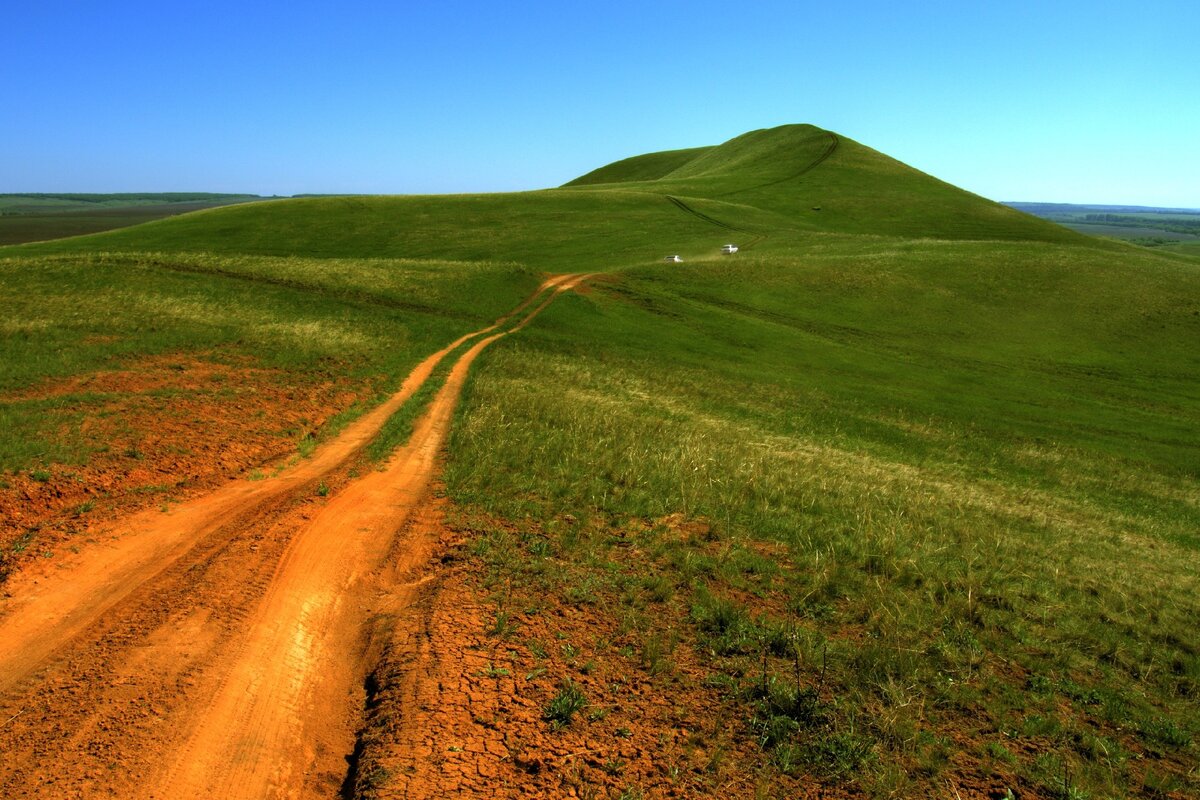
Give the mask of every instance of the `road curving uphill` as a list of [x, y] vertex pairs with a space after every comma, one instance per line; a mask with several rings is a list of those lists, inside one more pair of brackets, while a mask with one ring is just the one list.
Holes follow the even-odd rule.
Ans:
[[[169, 514], [141, 513], [124, 522], [115, 536], [36, 585], [15, 587], [0, 616], [0, 794], [6, 797], [89, 797], [119, 789], [121, 796], [240, 798], [329, 796], [344, 779], [362, 703], [359, 694], [369, 663], [369, 621], [403, 606], [406, 590], [377, 577], [388, 560], [415, 568], [428, 548], [398, 539], [409, 517], [425, 501], [471, 363], [492, 342], [523, 328], [558, 296], [591, 276], [561, 275], [547, 280], [533, 296], [493, 325], [460, 338], [419, 364], [392, 397], [301, 464], [271, 479], [234, 482]], [[470, 341], [406, 444], [379, 470], [354, 479], [348, 470], [352, 461], [449, 354]], [[322, 481], [339, 487], [327, 504], [314, 506], [315, 486]]]

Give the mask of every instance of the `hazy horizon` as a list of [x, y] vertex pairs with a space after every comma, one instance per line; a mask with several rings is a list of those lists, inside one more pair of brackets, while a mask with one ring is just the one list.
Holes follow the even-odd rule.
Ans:
[[749, 130], [805, 122], [828, 128], [991, 200], [1200, 208], [1199, 109], [1191, 102], [1192, 46], [1180, 33], [1200, 24], [1200, 6], [1176, 1], [1144, 3], [1135, 16], [1114, 2], [1009, 3], [1002, 9], [944, 2], [903, 7], [871, 0], [848, 7], [776, 2], [755, 3], [735, 13], [713, 2], [559, 6], [537, 1], [513, 7], [471, 2], [434, 7], [378, 7], [372, 4], [236, 4], [222, 1], [201, 6], [134, 2], [115, 7], [54, 2], [14, 7], [0, 39], [13, 64], [37, 64], [0, 89], [13, 122], [0, 133], [0, 145], [17, 156], [0, 163], [0, 192], [233, 191], [263, 195], [499, 192], [553, 187], [614, 160], [653, 151], [718, 144]]

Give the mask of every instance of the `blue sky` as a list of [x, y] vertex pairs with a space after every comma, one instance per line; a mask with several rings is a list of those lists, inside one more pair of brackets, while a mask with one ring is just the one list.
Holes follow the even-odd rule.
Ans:
[[990, 199], [1200, 206], [1200, 2], [989, 2], [602, 2], [263, 2], [67, 2], [9, 3], [0, 32], [5, 78], [0, 84], [0, 191], [197, 191], [406, 193], [515, 190], [553, 186], [612, 160], [644, 152], [718, 143], [748, 130], [797, 121], [824, 126]]

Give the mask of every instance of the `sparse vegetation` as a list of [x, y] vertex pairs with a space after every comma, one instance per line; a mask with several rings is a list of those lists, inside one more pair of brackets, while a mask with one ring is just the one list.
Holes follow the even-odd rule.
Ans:
[[[0, 393], [0, 421], [11, 434], [0, 440], [0, 469], [18, 469], [36, 458], [65, 463], [83, 463], [96, 445], [73, 433], [81, 422], [113, 398], [83, 391], [47, 398], [11, 393], [43, 382], [110, 368], [114, 363], [161, 353], [184, 351], [216, 353], [227, 361], [248, 355], [261, 366], [286, 372], [294, 383], [309, 383], [339, 379], [371, 400], [390, 390], [418, 361], [460, 335], [489, 323], [536, 286], [532, 272], [516, 265], [491, 263], [457, 264], [424, 261], [217, 257], [209, 255], [89, 255], [0, 259], [0, 277], [9, 289], [0, 339]], [[348, 420], [343, 417], [321, 431], [324, 436]], [[130, 446], [127, 456], [140, 459], [140, 449]]]
[[587, 706], [586, 696], [576, 684], [569, 680], [564, 680], [558, 692], [545, 708], [544, 718], [556, 727], [565, 727], [570, 724], [575, 714]]

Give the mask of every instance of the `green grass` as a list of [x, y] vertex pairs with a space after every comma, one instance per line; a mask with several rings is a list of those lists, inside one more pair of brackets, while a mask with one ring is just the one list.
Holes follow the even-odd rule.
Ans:
[[[718, 146], [642, 157], [669, 159], [695, 154], [690, 160], [660, 178], [646, 179], [637, 160], [621, 161], [566, 185], [585, 187], [572, 191], [631, 190], [717, 200], [748, 206], [776, 215], [770, 231], [757, 224], [745, 227], [774, 234], [781, 230], [812, 231], [957, 239], [1002, 239], [1078, 242], [1080, 237], [1060, 227], [988, 201], [933, 178], [850, 139], [806, 124], [750, 132]], [[722, 221], [741, 224], [737, 213], [716, 214]], [[594, 182], [597, 177], [619, 181], [601, 186]]]
[[[772, 769], [862, 785], [879, 795], [929, 792], [947, 771], [993, 768], [1037, 791], [1120, 797], [1152, 784], [1195, 792], [1200, 712], [1200, 652], [1193, 637], [1200, 585], [1200, 266], [1183, 244], [1150, 250], [1086, 237], [960, 191], [848, 139], [808, 125], [751, 132], [717, 147], [653, 154], [608, 165], [561, 189], [505, 195], [298, 199], [216, 209], [95, 236], [0, 250], [5, 293], [0, 335], [0, 392], [16, 393], [47, 378], [87, 373], [149, 354], [179, 351], [233, 352], [304, 378], [390, 388], [417, 360], [512, 307], [547, 272], [604, 272], [587, 294], [563, 294], [529, 328], [482, 353], [457, 415], [445, 478], [452, 498], [467, 511], [514, 522], [527, 538], [489, 541], [496, 581], [538, 580], [537, 590], [638, 623], [628, 605], [652, 601], [665, 628], [648, 633], [628, 652], [658, 680], [668, 681], [684, 641], [744, 712], [742, 734], [757, 738]], [[69, 456], [44, 427], [44, 401], [9, 399], [0, 408], [5, 469], [40, 467]], [[390, 422], [376, 457], [403, 439], [438, 380]], [[499, 608], [493, 634], [513, 634], [509, 611]], [[717, 255], [728, 240], [747, 246], [735, 257]], [[666, 253], [681, 253], [684, 264], [663, 266]]]
[[[7, 289], [0, 339], [0, 418], [7, 435], [0, 444], [0, 469], [18, 469], [31, 462], [76, 462], [86, 458], [87, 443], [61, 437], [54, 409], [71, 407], [75, 415], [104, 399], [80, 395], [39, 399], [36, 388], [42, 381], [121, 367], [145, 356], [175, 352], [201, 352], [217, 358], [249, 356], [261, 365], [284, 370], [300, 381], [340, 380], [370, 396], [391, 389], [419, 360], [461, 334], [479, 328], [507, 311], [538, 285], [534, 272], [512, 263], [313, 259], [172, 254], [90, 254], [0, 258], [0, 275]], [[34, 386], [33, 397], [19, 394]]]
[[446, 355], [430, 374], [428, 378], [396, 412], [390, 416], [366, 449], [366, 457], [376, 463], [384, 462], [395, 449], [408, 441], [412, 434], [416, 422], [424, 414], [443, 385], [457, 358], [474, 344], [473, 340], [464, 343]]
[[575, 187], [602, 184], [647, 181], [657, 180], [665, 177], [713, 148], [709, 147], [696, 148], [661, 152], [631, 157], [600, 168], [569, 182], [564, 186]]
[[317, 198], [266, 202], [207, 211], [86, 238], [16, 248], [12, 250], [37, 255], [97, 248], [114, 252], [203, 252], [325, 258], [413, 258], [461, 261], [507, 261], [550, 272], [571, 272], [663, 257], [663, 248], [701, 240], [711, 250], [721, 245], [723, 237], [709, 225], [676, 210], [662, 196], [630, 192], [580, 193], [550, 191], [502, 195], [470, 195], [425, 197]]
[[[938, 764], [937, 748], [912, 745], [915, 730], [966, 728], [983, 743], [1001, 729], [1045, 753], [1066, 751], [1077, 780], [1099, 795], [1128, 791], [1140, 778], [1112, 748], [1083, 748], [1088, 736], [1118, 737], [1124, 746], [1195, 759], [1198, 655], [1190, 629], [1197, 613], [1200, 513], [1200, 354], [1200, 270], [1129, 247], [1116, 251], [1031, 243], [924, 242], [847, 238], [794, 242], [791, 256], [756, 256], [678, 268], [651, 266], [629, 271], [586, 297], [565, 296], [521, 338], [504, 341], [482, 357], [455, 428], [446, 480], [453, 498], [504, 518], [533, 520], [553, 531], [568, 513], [603, 529], [646, 531], [636, 542], [693, 603], [690, 618], [715, 661], [742, 658], [754, 675], [764, 632], [785, 624], [786, 617], [756, 621], [753, 610], [704, 598], [747, 592], [794, 614], [812, 641], [804, 663], [816, 663], [815, 642], [828, 642], [832, 688], [841, 699], [816, 752], [800, 734], [772, 750], [788, 767], [844, 776], [843, 762], [869, 783], [882, 787], [886, 763]], [[580, 570], [562, 582], [596, 588], [616, 579], [606, 564], [628, 557], [563, 540], [554, 544]], [[1052, 687], [1038, 711], [1053, 727], [1023, 728], [1030, 701], [1012, 673], [1046, 677]], [[660, 521], [675, 513], [709, 522], [712, 542], [667, 537]], [[783, 547], [784, 563], [757, 555], [756, 543]], [[1017, 771], [1040, 781], [1037, 764], [1022, 760]], [[788, 672], [787, 660], [771, 656], [771, 672]]]
[[1200, 258], [1200, 242], [1181, 242], [1161, 247], [1162, 251], [1194, 258]]
[[[698, 155], [662, 178], [501, 195], [309, 198], [266, 202], [210, 210], [89, 237], [14, 248], [14, 253], [43, 254], [100, 250], [114, 252], [206, 252], [311, 257], [509, 260], [551, 272], [622, 268], [679, 253], [687, 258], [712, 253], [731, 238], [755, 242], [763, 253], [782, 248], [794, 234], [843, 233], [951, 239], [1030, 240], [1079, 244], [1089, 240], [1057, 226], [952, 187], [859, 144], [811, 126], [786, 126], [747, 134], [718, 147], [697, 149]], [[730, 228], [690, 214], [668, 201], [666, 195], [681, 197], [693, 210]], [[638, 169], [619, 168], [623, 177], [643, 177]], [[839, 146], [827, 153], [834, 138]]]
[[544, 710], [543, 717], [556, 728], [563, 728], [570, 724], [575, 714], [587, 706], [587, 698], [580, 688], [571, 681], [567, 680], [562, 683], [558, 693], [551, 700]]

